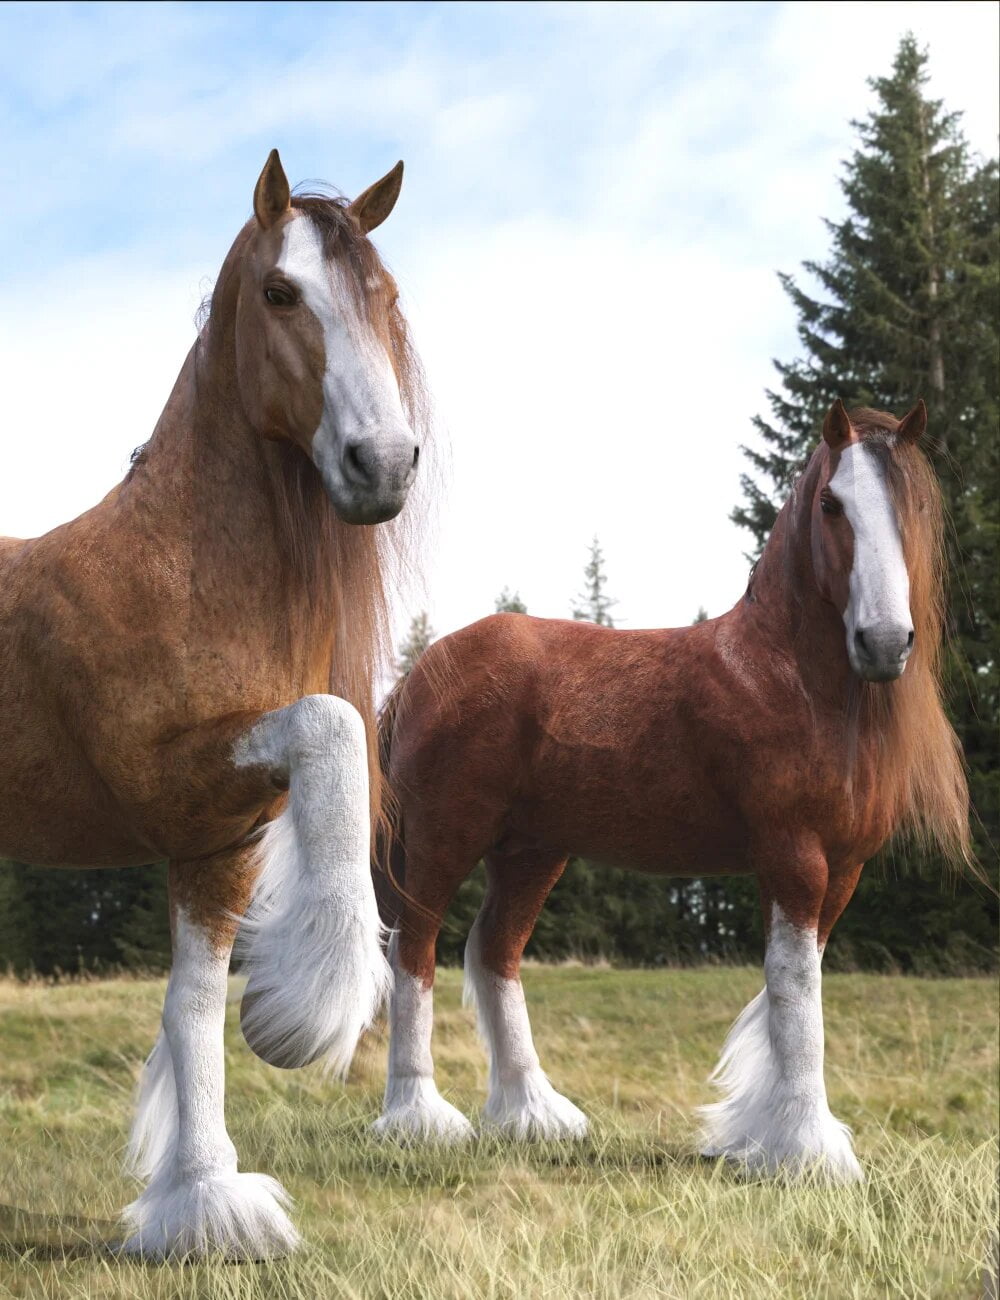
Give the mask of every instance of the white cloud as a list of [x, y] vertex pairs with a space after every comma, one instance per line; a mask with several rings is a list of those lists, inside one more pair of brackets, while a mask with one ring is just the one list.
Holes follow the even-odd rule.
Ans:
[[6, 370], [2, 474], [0, 478], [0, 519], [5, 535], [34, 536], [70, 519], [98, 501], [125, 474], [132, 449], [149, 438], [195, 334], [193, 319], [200, 296], [198, 272], [153, 273], [116, 255], [70, 266], [35, 284], [33, 295], [8, 304], [0, 317], [0, 350]]
[[[88, 506], [120, 476], [131, 448], [148, 436], [192, 338], [192, 311], [244, 214], [265, 149], [277, 140], [293, 176], [327, 172], [349, 191], [368, 183], [402, 154], [408, 163], [402, 206], [378, 237], [411, 300], [433, 387], [452, 434], [454, 473], [432, 585], [432, 618], [442, 632], [488, 611], [502, 585], [519, 586], [533, 612], [563, 615], [580, 584], [590, 534], [601, 533], [612, 590], [629, 625], [689, 620], [701, 603], [717, 614], [741, 594], [746, 540], [728, 523], [752, 412], [762, 409], [773, 357], [795, 352], [794, 319], [773, 275], [827, 249], [821, 216], [839, 212], [838, 164], [855, 145], [850, 122], [872, 103], [865, 77], [887, 71], [905, 25], [932, 47], [932, 92], [966, 112], [965, 128], [977, 149], [996, 150], [997, 10], [988, 4], [815, 4], [412, 6], [395, 25], [381, 22], [379, 7], [254, 11], [284, 25], [282, 43], [241, 26], [238, 7], [117, 6], [45, 31], [38, 50], [7, 62], [39, 118], [23, 122], [0, 169], [14, 185], [30, 158], [38, 175], [12, 219], [28, 223], [2, 276], [8, 290], [0, 330], [8, 378], [0, 516], [5, 532], [36, 532]], [[80, 232], [47, 225], [67, 210], [68, 196], [106, 216], [100, 256], [65, 256]]]
[[673, 252], [659, 242], [620, 241], [533, 221], [502, 227], [486, 241], [448, 247], [422, 275], [435, 292], [418, 321], [442, 413], [454, 435], [454, 471], [433, 594], [437, 627], [461, 625], [485, 611], [503, 584], [517, 586], [533, 611], [564, 617], [579, 586], [588, 540], [597, 531], [604, 542], [613, 592], [631, 626], [687, 621], [702, 603], [718, 614], [736, 598], [745, 568], [740, 535], [725, 523], [740, 466], [737, 444], [746, 433], [746, 412], [758, 402], [760, 362], [745, 345], [759, 330], [760, 314], [780, 311], [779, 289], [768, 270], [732, 267], [706, 250]]

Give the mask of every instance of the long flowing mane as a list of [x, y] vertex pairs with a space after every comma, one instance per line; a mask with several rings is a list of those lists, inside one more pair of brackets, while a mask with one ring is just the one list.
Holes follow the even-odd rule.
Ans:
[[946, 623], [943, 503], [938, 478], [922, 450], [894, 436], [900, 422], [888, 413], [857, 407], [848, 416], [870, 452], [883, 463], [899, 524], [910, 583], [910, 608], [914, 631], [914, 647], [904, 673], [895, 682], [876, 684], [855, 679], [851, 711], [860, 735], [867, 739], [875, 756], [875, 797], [885, 811], [891, 832], [911, 837], [924, 846], [936, 846], [952, 865], [971, 865], [968, 791], [960, 744], [943, 708], [941, 675], [946, 639]]

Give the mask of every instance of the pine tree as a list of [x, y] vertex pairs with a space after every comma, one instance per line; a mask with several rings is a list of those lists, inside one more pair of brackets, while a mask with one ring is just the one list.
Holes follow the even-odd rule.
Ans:
[[[753, 420], [763, 446], [744, 449], [753, 473], [740, 477], [744, 499], [730, 517], [751, 531], [759, 555], [785, 495], [819, 436], [823, 416], [835, 398], [902, 414], [921, 395], [930, 409], [928, 451], [938, 472], [951, 524], [949, 550], [951, 652], [946, 685], [951, 714], [969, 763], [978, 857], [993, 864], [1000, 835], [1000, 766], [997, 755], [1000, 678], [996, 642], [1000, 622], [997, 545], [1000, 521], [997, 366], [1000, 301], [1000, 214], [997, 161], [973, 158], [962, 135], [958, 116], [925, 95], [928, 56], [909, 34], [900, 43], [891, 75], [871, 80], [878, 102], [866, 121], [854, 123], [861, 140], [840, 181], [850, 209], [841, 223], [826, 222], [832, 245], [827, 261], [804, 263], [821, 292], [814, 298], [789, 274], [779, 277], [797, 312], [801, 357], [776, 364], [781, 388], [767, 393], [771, 416]], [[923, 905], [940, 908], [948, 901], [928, 894]], [[877, 892], [879, 882], [866, 879], [864, 889]], [[974, 942], [991, 942], [982, 926]]]
[[611, 627], [615, 626], [609, 612], [618, 602], [605, 594], [606, 577], [604, 570], [604, 557], [596, 534], [591, 544], [589, 561], [585, 568], [585, 590], [577, 598], [577, 603], [572, 610], [573, 618], [578, 621], [590, 621], [602, 626]]
[[18, 974], [76, 974], [82, 971], [108, 971], [121, 968], [164, 969], [170, 962], [166, 864], [140, 868], [55, 869], [0, 862], [0, 972], [9, 969]]
[[397, 672], [400, 679], [408, 675], [419, 658], [435, 639], [435, 634], [426, 611], [422, 611], [413, 617], [407, 638], [398, 648]]
[[495, 613], [507, 612], [512, 613], [527, 613], [527, 607], [521, 598], [518, 591], [511, 592], [506, 585], [495, 601]]
[[826, 222], [833, 245], [828, 262], [803, 264], [826, 296], [812, 299], [788, 273], [779, 276], [799, 316], [798, 334], [806, 355], [789, 363], [775, 362], [783, 390], [767, 392], [774, 423], [757, 416], [753, 422], [765, 445], [763, 450], [743, 448], [756, 474], [771, 481], [763, 486], [746, 474], [741, 480], [745, 498], [731, 517], [751, 531], [760, 552], [782, 501], [817, 438], [824, 414], [838, 395], [849, 405], [872, 405], [901, 414], [923, 395], [943, 469], [946, 449], [956, 454], [966, 441], [989, 443], [995, 455], [997, 312], [997, 162], [975, 163], [959, 130], [958, 117], [924, 95], [927, 57], [910, 34], [901, 41], [891, 77], [870, 80], [880, 102], [867, 121], [854, 123], [862, 139], [841, 183], [851, 211], [841, 223]]

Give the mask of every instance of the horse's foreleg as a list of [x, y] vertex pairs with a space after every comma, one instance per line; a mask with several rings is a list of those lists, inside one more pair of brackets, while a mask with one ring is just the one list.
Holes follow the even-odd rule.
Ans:
[[310, 696], [261, 718], [234, 749], [237, 767], [260, 770], [289, 787], [288, 807], [265, 829], [260, 848], [261, 871], [239, 938], [238, 952], [248, 980], [240, 1017], [244, 1036], [255, 1053], [271, 1064], [291, 1069], [322, 1057], [334, 1072], [345, 1074], [362, 1031], [372, 1022], [389, 990], [391, 975], [382, 949], [380, 920], [371, 876], [369, 798], [366, 742], [363, 723], [355, 708], [334, 696]]
[[480, 1029], [490, 1061], [488, 1100], [483, 1113], [483, 1126], [523, 1139], [552, 1139], [585, 1137], [588, 1120], [574, 1104], [554, 1090], [542, 1070], [534, 1046], [519, 970], [522, 955], [546, 898], [565, 867], [565, 858], [540, 862], [537, 852], [529, 854], [492, 855], [487, 859], [488, 889], [468, 939], [465, 952], [466, 993], [477, 1008]]
[[765, 964], [766, 987], [743, 1011], [731, 1029], [713, 1079], [724, 1095], [723, 1100], [703, 1108], [707, 1142], [704, 1155], [724, 1155], [756, 1171], [773, 1173], [783, 1166], [796, 1171], [812, 1166], [835, 1180], [852, 1181], [862, 1177], [847, 1127], [832, 1117], [828, 1104], [823, 1072], [824, 1036], [821, 991], [822, 943], [853, 890], [857, 870], [848, 888], [842, 875], [830, 880], [825, 859], [817, 849], [796, 854], [782, 869], [758, 873], [768, 931]]
[[248, 900], [251, 874], [246, 850], [191, 864], [171, 863], [170, 880], [173, 964], [164, 1005], [161, 1033], [143, 1074], [130, 1150], [134, 1169], [150, 1180], [139, 1198], [124, 1212], [132, 1231], [124, 1251], [156, 1258], [218, 1252], [235, 1259], [255, 1259], [285, 1253], [297, 1244], [297, 1235], [286, 1214], [287, 1197], [277, 1181], [257, 1173], [238, 1173], [236, 1152], [226, 1130], [224, 1115], [224, 1026], [229, 958], [236, 926], [231, 914], [242, 912]]

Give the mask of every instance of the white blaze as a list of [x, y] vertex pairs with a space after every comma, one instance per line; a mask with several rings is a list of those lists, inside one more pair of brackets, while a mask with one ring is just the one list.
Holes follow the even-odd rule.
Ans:
[[847, 608], [844, 613], [848, 652], [856, 668], [855, 632], [859, 629], [877, 630], [888, 627], [910, 627], [909, 583], [899, 528], [882, 464], [862, 443], [853, 443], [844, 449], [829, 486], [842, 505], [853, 532], [854, 550]]
[[389, 449], [402, 439], [412, 446], [413, 439], [403, 410], [397, 381], [386, 350], [359, 313], [348, 277], [336, 261], [325, 256], [321, 232], [306, 215], [298, 215], [285, 225], [278, 269], [300, 293], [303, 301], [316, 317], [323, 331], [326, 361], [323, 385], [324, 401], [320, 423], [313, 436], [313, 458], [327, 482], [341, 480], [340, 458], [345, 445], [367, 439]]

